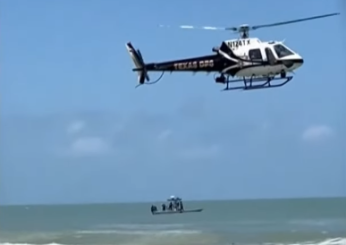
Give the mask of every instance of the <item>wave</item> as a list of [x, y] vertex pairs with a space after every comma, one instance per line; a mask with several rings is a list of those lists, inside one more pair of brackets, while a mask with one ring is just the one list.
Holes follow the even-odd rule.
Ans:
[[[263, 245], [346, 245], [346, 238], [342, 237], [338, 237], [340, 238], [331, 238], [320, 241], [309, 241], [297, 243], [260, 243]], [[37, 244], [33, 243], [8, 243], [4, 242], [6, 243], [0, 243], [0, 245], [72, 245], [74, 244], [54, 243]], [[110, 243], [106, 245], [125, 245], [128, 243]], [[258, 244], [254, 243], [246, 245], [258, 245], [259, 243]], [[232, 243], [233, 245], [237, 245], [237, 243]], [[136, 243], [130, 243], [136, 245], [138, 244]], [[224, 245], [231, 245], [229, 244], [221, 244]], [[188, 245], [188, 244], [189, 243], [185, 244]]]
[[300, 243], [290, 243], [286, 244], [282, 243], [265, 243], [265, 245], [346, 245], [346, 238], [342, 238], [338, 237], [340, 238], [332, 238], [326, 239], [322, 241], [308, 241]]
[[185, 228], [195, 224], [185, 224], [178, 223], [174, 224], [107, 224], [97, 225], [92, 228], [101, 229], [107, 229], [126, 230], [161, 230]]
[[343, 218], [335, 218], [333, 219], [300, 219], [288, 221], [289, 224], [293, 225], [297, 225], [314, 226], [328, 226], [335, 225], [342, 226], [346, 226], [346, 220]]
[[195, 230], [155, 230], [157, 229], [149, 230], [139, 230], [135, 229], [131, 230], [119, 230], [113, 229], [115, 230], [87, 230], [77, 231], [76, 234], [112, 234], [131, 235], [180, 235], [197, 234], [201, 233], [201, 231]]

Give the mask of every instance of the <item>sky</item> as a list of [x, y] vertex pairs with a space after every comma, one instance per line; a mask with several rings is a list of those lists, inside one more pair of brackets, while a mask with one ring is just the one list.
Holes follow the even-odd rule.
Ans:
[[[344, 95], [346, 90], [342, 26], [345, 19], [340, 1], [315, 0], [312, 7], [310, 1], [292, 0], [289, 5], [275, 0], [211, 1], [183, 1], [79, 0], [0, 0], [0, 65], [0, 119], [0, 204], [31, 204], [117, 202], [164, 200], [170, 195], [178, 195], [186, 199], [219, 199], [274, 198], [323, 196], [346, 196], [346, 116]], [[166, 74], [158, 84], [135, 89], [137, 78], [125, 47], [126, 42], [131, 41], [141, 52], [146, 62], [159, 61], [210, 54], [212, 47], [219, 45], [222, 40], [236, 38], [235, 34], [219, 31], [182, 30], [177, 28], [158, 28], [160, 24], [175, 26], [183, 25], [236, 26], [242, 24], [263, 24], [322, 14], [341, 11], [341, 16], [297, 24], [259, 30], [250, 34], [263, 40], [285, 40], [285, 44], [303, 56], [305, 62], [290, 83], [278, 89], [241, 92], [221, 92], [222, 86], [215, 84], [212, 75], [198, 74]], [[160, 74], [150, 74], [153, 81]]]

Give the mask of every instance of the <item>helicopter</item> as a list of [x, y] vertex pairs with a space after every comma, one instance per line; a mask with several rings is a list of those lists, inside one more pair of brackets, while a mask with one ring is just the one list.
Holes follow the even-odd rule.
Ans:
[[[304, 61], [302, 57], [297, 53], [284, 44], [284, 41], [269, 41], [263, 42], [258, 38], [250, 38], [248, 32], [262, 28], [290, 24], [294, 23], [339, 15], [340, 12], [322, 15], [268, 24], [250, 26], [246, 24], [236, 27], [213, 27], [207, 26], [203, 27], [185, 26], [179, 28], [188, 29], [218, 30], [231, 31], [240, 34], [239, 39], [223, 40], [220, 46], [212, 48], [213, 54], [189, 58], [160, 62], [145, 63], [139, 49], [135, 49], [131, 42], [126, 43], [127, 50], [135, 66], [132, 70], [137, 73], [138, 79], [138, 86], [146, 84], [153, 84], [158, 82], [163, 76], [165, 72], [188, 72], [197, 73], [204, 72], [208, 74], [212, 72], [218, 74], [214, 78], [216, 83], [225, 85], [224, 91], [235, 90], [250, 90], [281, 87], [293, 79], [293, 76], [287, 74], [292, 73], [303, 65]], [[148, 72], [162, 72], [161, 76], [155, 81], [151, 82], [149, 77]]]

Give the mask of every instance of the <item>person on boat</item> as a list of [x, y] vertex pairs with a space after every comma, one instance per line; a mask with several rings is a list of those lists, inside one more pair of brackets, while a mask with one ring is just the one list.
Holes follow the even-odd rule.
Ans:
[[153, 213], [157, 211], [157, 207], [153, 205], [151, 207], [151, 213]]
[[173, 210], [173, 203], [171, 202], [170, 201], [168, 209], [171, 210]]
[[162, 211], [166, 211], [166, 204], [164, 202], [162, 205]]
[[180, 210], [183, 211], [184, 211], [183, 203], [181, 199], [180, 201]]

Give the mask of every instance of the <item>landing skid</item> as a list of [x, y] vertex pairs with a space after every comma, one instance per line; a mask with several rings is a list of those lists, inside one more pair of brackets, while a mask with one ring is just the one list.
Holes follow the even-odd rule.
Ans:
[[[226, 76], [224, 81], [220, 81], [220, 77], [217, 82], [226, 84], [226, 87], [221, 91], [238, 90], [251, 90], [260, 89], [275, 88], [280, 87], [284, 85], [293, 79], [293, 76], [281, 77], [265, 77], [261, 78], [255, 77], [250, 77], [248, 80], [247, 78], [232, 80], [231, 81], [230, 76]], [[230, 87], [230, 84], [236, 83], [240, 83], [238, 82], [243, 82], [243, 86]], [[273, 81], [281, 81], [284, 80], [283, 82], [275, 84], [272, 84]], [[262, 83], [260, 84], [255, 84], [255, 85], [252, 83]]]

